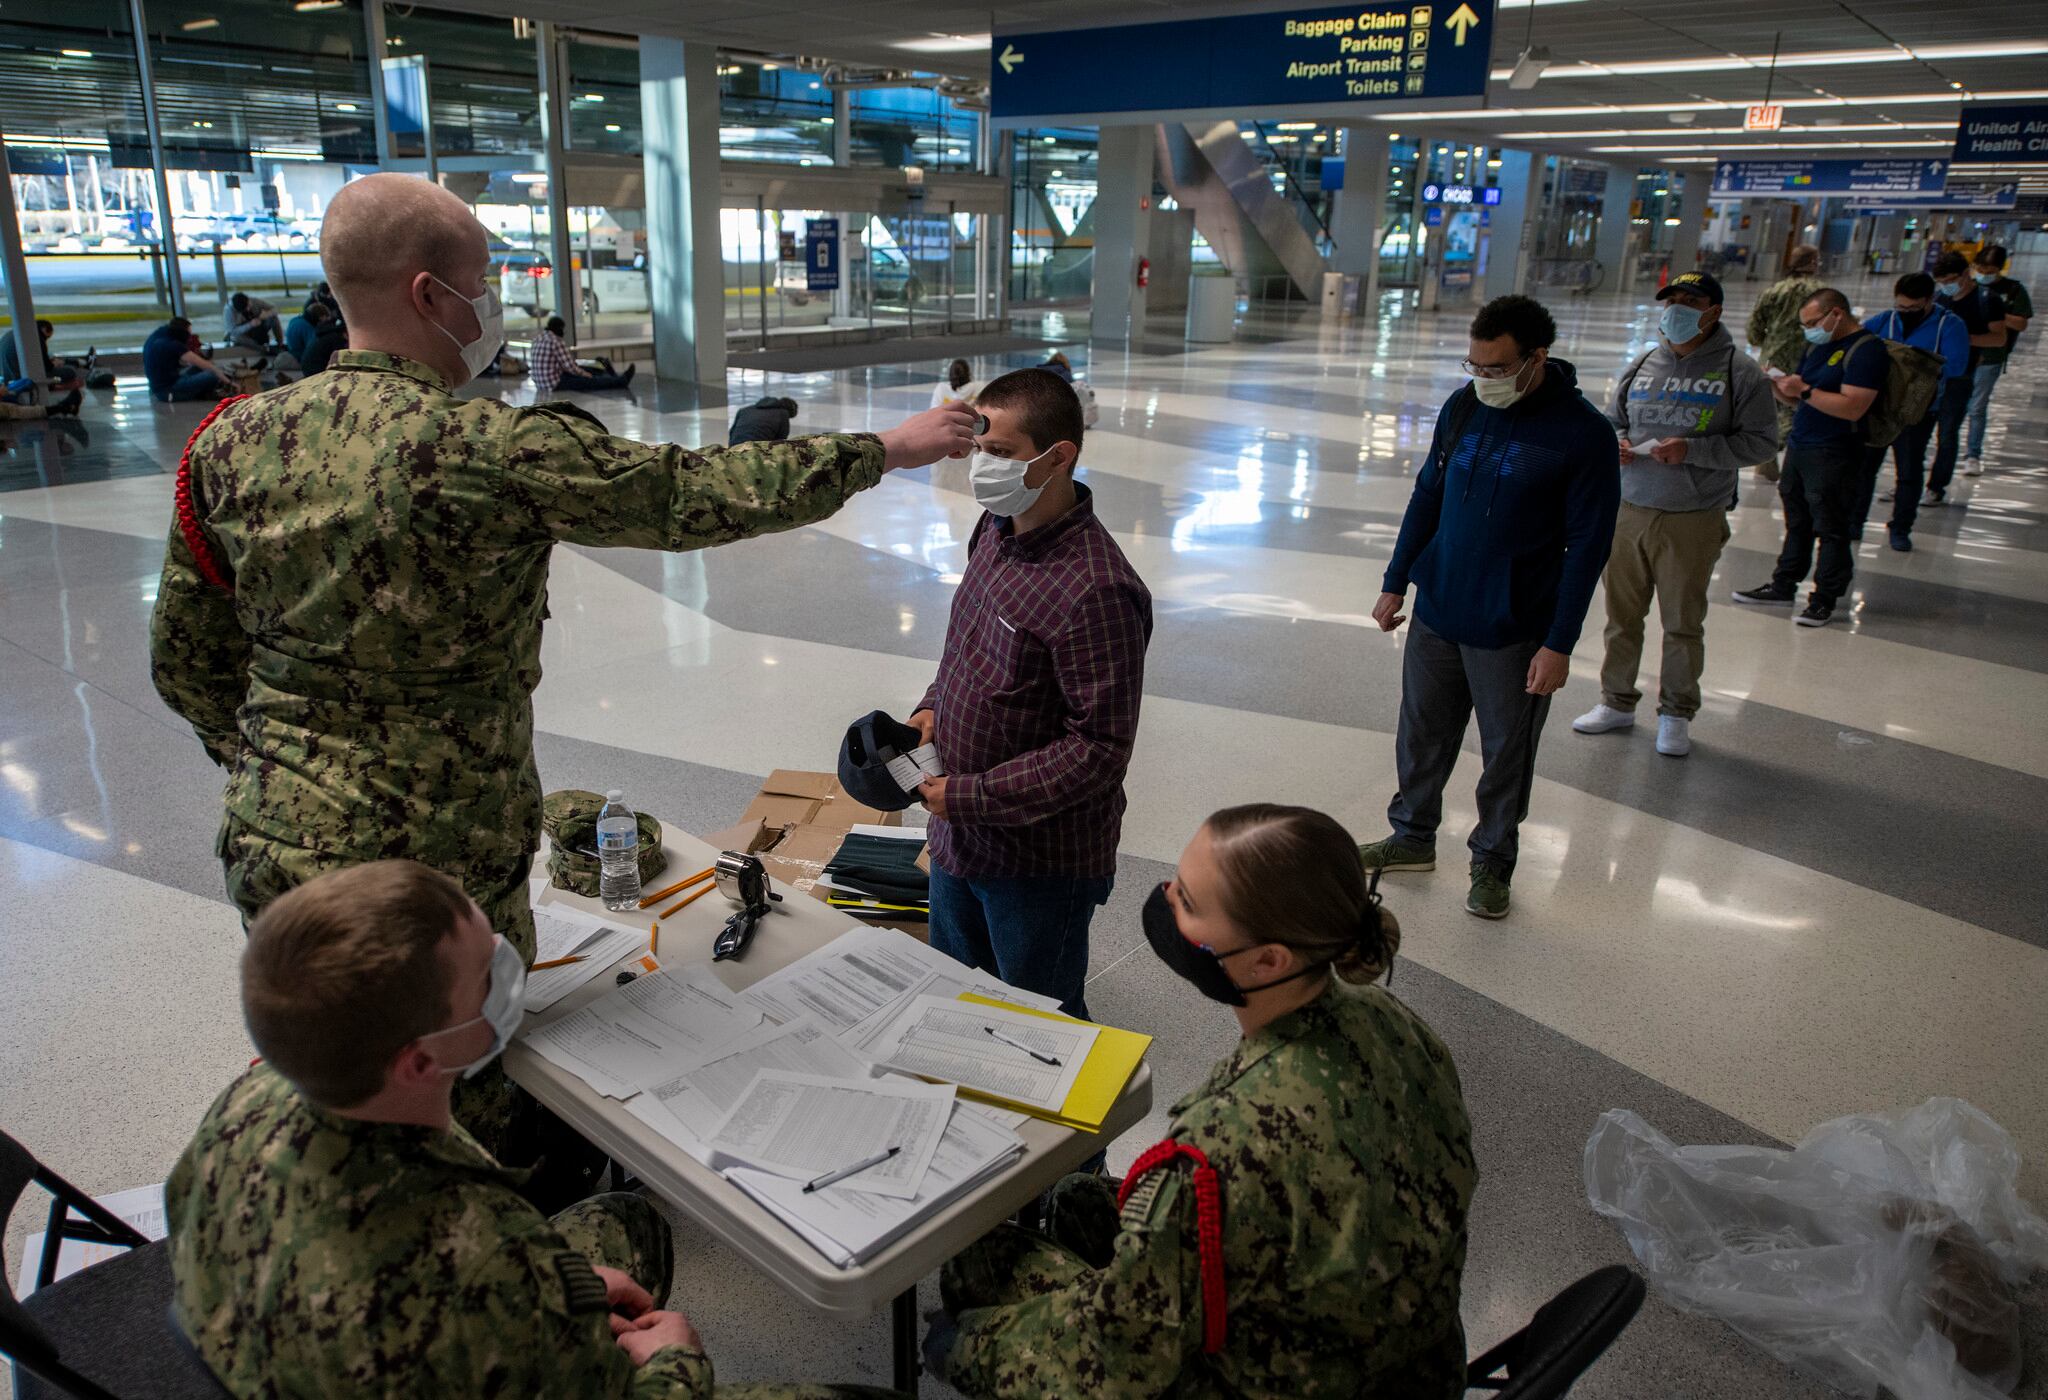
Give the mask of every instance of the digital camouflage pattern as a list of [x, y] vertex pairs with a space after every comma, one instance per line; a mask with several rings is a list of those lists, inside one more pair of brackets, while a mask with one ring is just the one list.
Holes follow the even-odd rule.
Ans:
[[[565, 789], [546, 794], [542, 801], [541, 825], [550, 842], [547, 869], [552, 885], [586, 897], [598, 897], [601, 891], [602, 867], [597, 848], [597, 822], [605, 801], [604, 795], [585, 790]], [[668, 862], [659, 821], [647, 812], [636, 813], [638, 874], [643, 888], [650, 888]]]
[[530, 962], [534, 935], [522, 885], [538, 840], [540, 793], [532, 750], [531, 694], [537, 682], [550, 553], [555, 542], [685, 551], [819, 521], [882, 476], [883, 448], [873, 435], [837, 435], [697, 450], [644, 444], [548, 409], [455, 397], [431, 368], [390, 355], [347, 350], [324, 373], [227, 407], [191, 450], [192, 489], [205, 534], [235, 580], [232, 596], [205, 582], [183, 534], [173, 524], [150, 633], [154, 685], [228, 773], [221, 847], [231, 895], [248, 918], [269, 898], [321, 869], [398, 856], [418, 860], [461, 881]]
[[1069, 1177], [1049, 1204], [1047, 1237], [1005, 1226], [946, 1266], [943, 1299], [960, 1332], [944, 1366], [948, 1380], [969, 1396], [1361, 1397], [1448, 1400], [1464, 1395], [1465, 1354], [1459, 1307], [1468, 1207], [1477, 1176], [1460, 1086], [1448, 1051], [1424, 1023], [1383, 988], [1334, 988], [1244, 1040], [1199, 1089], [1175, 1105], [1172, 1138], [1202, 1151], [1220, 1176], [1228, 1331], [1220, 1354], [1203, 1355], [1203, 1312], [1193, 1194], [1184, 1162], [1151, 1174], [1135, 1188], [1118, 1217], [1108, 1183]]
[[520, 1173], [501, 1168], [459, 1125], [448, 1131], [347, 1119], [313, 1107], [273, 1070], [260, 1064], [243, 1074], [217, 1099], [165, 1185], [176, 1316], [215, 1376], [238, 1397], [586, 1397], [685, 1400], [844, 1400], [893, 1394], [854, 1387], [783, 1385], [713, 1386], [713, 1365], [701, 1351], [670, 1346], [637, 1369], [610, 1334], [605, 1288], [593, 1265], [628, 1273], [663, 1307], [674, 1263], [669, 1227], [645, 1198], [624, 1192], [591, 1197], [548, 1220], [517, 1192]]
[[1807, 300], [1826, 285], [1811, 275], [1784, 277], [1761, 294], [1745, 326], [1747, 342], [1760, 348], [1759, 359], [1765, 368], [1775, 368], [1790, 374], [1798, 369], [1809, 346], [1803, 338], [1798, 312]]

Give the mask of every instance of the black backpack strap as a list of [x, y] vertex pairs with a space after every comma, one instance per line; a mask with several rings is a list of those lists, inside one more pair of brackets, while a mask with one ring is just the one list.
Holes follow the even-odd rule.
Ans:
[[1453, 444], [1464, 432], [1478, 406], [1476, 392], [1469, 383], [1451, 396], [1439, 421], [1442, 430], [1437, 436], [1437, 464], [1440, 469], [1446, 469]]

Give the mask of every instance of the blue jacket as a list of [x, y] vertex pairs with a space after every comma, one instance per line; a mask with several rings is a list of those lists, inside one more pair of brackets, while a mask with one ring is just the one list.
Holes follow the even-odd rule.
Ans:
[[1943, 379], [1960, 378], [1968, 372], [1970, 354], [1969, 333], [1963, 319], [1945, 307], [1937, 305], [1910, 335], [1902, 333], [1903, 321], [1896, 308], [1871, 316], [1863, 322], [1864, 326], [1882, 339], [1902, 343], [1940, 355], [1944, 361]]
[[1614, 429], [1578, 389], [1573, 365], [1553, 357], [1538, 389], [1504, 411], [1474, 403], [1460, 437], [1446, 449], [1443, 440], [1458, 395], [1439, 413], [1428, 458], [1416, 482], [1384, 580], [1384, 591], [1401, 594], [1414, 581], [1416, 618], [1449, 641], [1488, 649], [1536, 641], [1566, 655], [1573, 649], [1611, 547], [1620, 494], [1618, 447]]

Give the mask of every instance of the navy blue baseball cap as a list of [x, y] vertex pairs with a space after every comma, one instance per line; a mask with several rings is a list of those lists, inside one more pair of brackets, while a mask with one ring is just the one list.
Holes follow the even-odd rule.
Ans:
[[1703, 272], [1691, 271], [1672, 277], [1667, 284], [1656, 293], [1656, 300], [1662, 301], [1680, 292], [1686, 292], [1707, 297], [1712, 305], [1724, 305], [1724, 293], [1721, 285], [1716, 278]]
[[905, 811], [919, 800], [917, 793], [905, 791], [887, 769], [889, 760], [908, 754], [922, 743], [921, 733], [877, 709], [854, 723], [846, 732], [838, 760], [837, 775], [841, 788], [857, 801], [881, 811]]

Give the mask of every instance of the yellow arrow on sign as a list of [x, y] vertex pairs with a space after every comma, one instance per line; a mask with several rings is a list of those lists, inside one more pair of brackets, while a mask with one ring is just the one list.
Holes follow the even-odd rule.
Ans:
[[1454, 30], [1455, 46], [1464, 47], [1469, 29], [1481, 24], [1479, 16], [1466, 3], [1460, 3], [1458, 7], [1446, 20], [1446, 26]]
[[1025, 55], [1015, 50], [1012, 45], [1006, 43], [1004, 51], [996, 59], [1006, 74], [1013, 73], [1016, 65], [1024, 61]]

